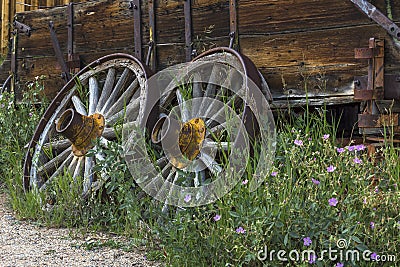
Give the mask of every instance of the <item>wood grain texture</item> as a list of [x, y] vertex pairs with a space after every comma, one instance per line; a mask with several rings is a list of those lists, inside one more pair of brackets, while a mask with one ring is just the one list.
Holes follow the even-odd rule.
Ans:
[[[285, 1], [271, 0], [239, 0], [238, 5], [240, 42], [241, 52], [252, 59], [266, 79], [278, 106], [282, 106], [288, 101], [296, 105], [304, 105], [306, 92], [313, 99], [311, 103], [317, 105], [323, 104], [352, 103], [353, 77], [367, 74], [367, 60], [354, 60], [354, 48], [367, 47], [369, 37], [385, 38], [385, 72], [390, 73], [400, 73], [400, 46], [379, 26], [356, 8], [350, 1], [336, 0], [289, 0]], [[87, 64], [99, 57], [110, 53], [121, 52], [134, 54], [134, 44], [133, 13], [129, 6], [129, 0], [101, 0], [84, 3], [77, 3], [74, 8], [74, 50], [80, 57], [83, 63]], [[28, 37], [23, 35], [19, 36], [18, 51], [18, 72], [22, 84], [41, 74], [49, 76], [47, 92], [53, 96], [63, 84], [60, 75], [61, 70], [57, 64], [51, 42], [48, 26], [50, 20], [54, 21], [58, 39], [66, 59], [67, 31], [66, 7], [58, 7], [53, 9], [24, 12], [17, 15], [18, 20], [32, 27], [32, 35]], [[185, 61], [184, 48], [184, 20], [182, 0], [157, 0], [156, 5], [157, 64], [159, 70]], [[193, 20], [193, 46], [199, 52], [218, 46], [227, 46], [229, 42], [229, 0], [198, 0], [193, 2], [192, 10]], [[147, 1], [142, 1], [143, 38], [143, 53], [147, 55], [147, 44], [149, 37]], [[400, 21], [400, 4], [392, 2], [391, 11], [395, 21]], [[384, 0], [375, 0], [371, 2], [386, 14], [386, 6]], [[1, 69], [7, 69], [5, 64]], [[2, 71], [0, 78], [4, 76]]]

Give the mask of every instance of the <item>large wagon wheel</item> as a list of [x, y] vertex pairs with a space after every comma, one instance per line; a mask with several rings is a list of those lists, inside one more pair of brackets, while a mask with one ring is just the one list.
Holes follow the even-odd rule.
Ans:
[[[161, 93], [157, 101], [160, 113], [159, 119], [155, 124], [150, 136], [139, 135], [138, 131], [132, 132], [130, 136], [125, 138], [126, 158], [130, 170], [137, 182], [148, 194], [165, 203], [164, 210], [166, 212], [168, 204], [183, 207], [207, 204], [212, 202], [227, 192], [238, 182], [247, 164], [247, 155], [253, 151], [248, 145], [261, 137], [260, 132], [267, 128], [267, 135], [274, 138], [274, 121], [267, 101], [270, 97], [268, 86], [254, 65], [248, 58], [229, 48], [216, 48], [199, 55], [190, 64], [156, 74], [149, 81], [149, 88], [156, 87]], [[263, 109], [263, 117], [265, 125], [260, 125], [255, 115], [257, 107]], [[254, 84], [255, 92], [249, 93], [249, 83]], [[146, 139], [146, 145], [139, 143], [142, 138]], [[144, 111], [144, 120], [151, 117]], [[242, 155], [233, 154], [233, 151], [240, 151]]]
[[150, 74], [146, 67], [134, 57], [126, 54], [113, 54], [101, 58], [90, 64], [83, 69], [72, 79], [67, 83], [52, 102], [41, 119], [30, 143], [24, 166], [24, 186], [26, 190], [33, 188], [43, 191], [55, 178], [67, 170], [75, 180], [78, 176], [83, 178], [82, 194], [86, 196], [94, 189], [99, 188], [107, 178], [105, 173], [94, 173], [93, 169], [97, 162], [105, 159], [105, 155], [99, 152], [94, 156], [89, 156], [88, 151], [93, 148], [95, 140], [100, 139], [97, 143], [105, 148], [109, 146], [111, 142], [116, 142], [116, 124], [122, 125], [124, 115], [128, 113], [130, 120], [122, 126], [127, 127], [140, 121], [140, 108], [143, 103], [141, 97], [146, 91], [146, 81]]

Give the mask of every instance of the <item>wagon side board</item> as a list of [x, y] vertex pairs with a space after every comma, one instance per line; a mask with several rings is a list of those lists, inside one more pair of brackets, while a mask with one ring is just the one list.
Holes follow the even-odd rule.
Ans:
[[[400, 43], [394, 41], [388, 33], [356, 8], [350, 1], [336, 0], [327, 1], [303, 0], [274, 1], [270, 0], [239, 0], [238, 5], [238, 15], [240, 50], [254, 62], [266, 79], [274, 98], [273, 105], [278, 108], [293, 105], [304, 105], [307, 97], [312, 105], [353, 103], [354, 76], [367, 75], [367, 60], [354, 59], [354, 48], [367, 46], [369, 37], [385, 39], [385, 73], [399, 74], [400, 70]], [[134, 54], [134, 16], [128, 0], [102, 0], [74, 4], [74, 53], [78, 54], [84, 65], [104, 55], [117, 52]], [[43, 10], [30, 11], [17, 14], [16, 19], [32, 28], [31, 37], [19, 35], [17, 55], [19, 85], [21, 85], [39, 75], [47, 75], [46, 94], [53, 97], [64, 84], [51, 42], [48, 25], [49, 21], [53, 21], [61, 48], [67, 58], [67, 6]], [[155, 0], [156, 8], [157, 64], [158, 70], [185, 61], [185, 33], [183, 0]], [[199, 0], [192, 1], [193, 47], [199, 52], [218, 46], [229, 46], [229, 0]], [[374, 0], [370, 2], [398, 23], [400, 19], [400, 5], [394, 1]], [[142, 1], [142, 41], [144, 58], [147, 53], [149, 37], [149, 23], [147, 1]], [[1, 67], [0, 80], [6, 80], [8, 63], [7, 59]]]

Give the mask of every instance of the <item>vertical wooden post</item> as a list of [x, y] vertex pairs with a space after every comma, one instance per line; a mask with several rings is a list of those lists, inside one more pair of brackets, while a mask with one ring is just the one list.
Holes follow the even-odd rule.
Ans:
[[17, 1], [20, 3], [16, 3], [16, 13], [23, 12], [25, 11], [25, 7], [24, 3], [25, 5], [25, 0], [19, 0], [21, 1]]
[[51, 7], [55, 6], [55, 0], [46, 0], [46, 5], [47, 7]]
[[10, 15], [10, 2], [5, 0], [2, 1], [2, 5], [1, 24], [2, 24], [1, 31], [1, 43], [0, 50], [1, 54], [5, 54], [7, 52], [7, 48], [9, 36], [10, 20], [9, 21]]
[[37, 0], [31, 0], [31, 6], [32, 4], [31, 10], [35, 10], [39, 9], [39, 1]]

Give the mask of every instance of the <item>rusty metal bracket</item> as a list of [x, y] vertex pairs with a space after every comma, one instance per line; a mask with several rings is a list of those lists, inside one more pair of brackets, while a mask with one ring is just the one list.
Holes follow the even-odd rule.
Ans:
[[69, 3], [68, 5], [67, 12], [67, 18], [68, 38], [67, 42], [68, 56], [67, 65], [69, 68], [69, 72], [72, 73], [77, 73], [80, 69], [81, 68], [79, 55], [75, 54], [73, 45], [74, 41], [73, 34], [74, 36], [74, 27], [73, 22], [74, 24], [74, 16], [73, 3]]
[[141, 5], [141, 1], [139, 0], [132, 0], [129, 5], [129, 9], [133, 9], [134, 25], [134, 36], [135, 56], [140, 60], [142, 60], [142, 30]]
[[146, 60], [146, 65], [150, 66], [151, 65], [152, 70], [156, 72], [157, 66], [157, 43], [156, 38], [157, 34], [156, 33], [156, 20], [155, 16], [156, 4], [154, 0], [149, 0], [148, 2], [149, 14], [149, 48]]
[[230, 24], [230, 34], [229, 32], [230, 41], [229, 48], [234, 48], [237, 50], [239, 50], [239, 41], [238, 26], [237, 19], [238, 21], [237, 8], [237, 0], [230, 0], [229, 3]]
[[27, 36], [29, 37], [31, 34], [31, 28], [28, 26], [22, 23], [17, 21], [18, 20], [14, 20], [13, 25], [14, 29], [18, 30], [18, 32], [23, 33]]
[[391, 35], [398, 40], [400, 40], [400, 28], [391, 20], [387, 17], [373, 5], [367, 1], [365, 0], [349, 0], [353, 3], [364, 13], [371, 19], [373, 20], [381, 26]]
[[57, 60], [61, 67], [62, 71], [62, 78], [67, 82], [71, 79], [71, 75], [68, 68], [62, 52], [59, 44], [57, 36], [55, 30], [53, 21], [50, 21], [49, 24], [50, 33], [54, 51], [55, 51], [56, 56]]
[[367, 83], [365, 83], [365, 80], [360, 77], [355, 77], [354, 99], [358, 101], [377, 100], [384, 99], [384, 41], [379, 39], [371, 38], [369, 40], [369, 48], [355, 48], [355, 59], [368, 59], [368, 74]]
[[[384, 82], [385, 86], [384, 93], [384, 99], [389, 100], [400, 100], [400, 75], [392, 74], [384, 74]], [[354, 96], [355, 100], [362, 101], [366, 101], [374, 98], [373, 90], [367, 90], [368, 76], [354, 76]]]
[[193, 31], [192, 24], [192, 5], [191, 0], [185, 0], [184, 3], [184, 8], [185, 28], [185, 43], [186, 61], [191, 61], [192, 59], [193, 53], [192, 34], [192, 29]]

